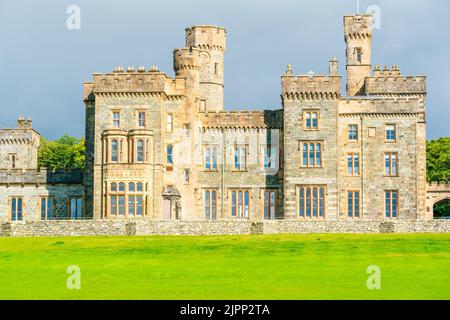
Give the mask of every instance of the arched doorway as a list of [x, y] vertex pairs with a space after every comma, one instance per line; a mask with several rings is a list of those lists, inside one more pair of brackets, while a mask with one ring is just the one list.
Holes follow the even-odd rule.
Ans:
[[181, 200], [180, 202], [181, 197], [179, 191], [173, 185], [168, 185], [164, 190], [162, 195], [163, 199], [163, 214], [162, 216], [163, 220], [177, 220], [181, 219]]
[[436, 219], [450, 219], [450, 198], [444, 198], [444, 199], [437, 201], [433, 206], [433, 217]]

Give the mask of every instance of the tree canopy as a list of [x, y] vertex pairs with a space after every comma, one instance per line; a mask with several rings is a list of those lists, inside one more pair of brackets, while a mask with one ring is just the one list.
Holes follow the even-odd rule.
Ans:
[[52, 170], [61, 169], [84, 169], [85, 153], [85, 144], [84, 139], [77, 139], [66, 134], [60, 138], [54, 141], [46, 140], [43, 136], [41, 139], [40, 147], [38, 151], [38, 167], [46, 167]]
[[430, 181], [450, 181], [450, 137], [445, 138], [441, 138], [437, 140], [427, 141], [427, 179]]

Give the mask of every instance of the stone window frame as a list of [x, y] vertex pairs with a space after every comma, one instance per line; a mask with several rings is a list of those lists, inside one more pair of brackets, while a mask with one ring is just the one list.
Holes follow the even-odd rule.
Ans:
[[166, 112], [165, 119], [165, 132], [168, 133], [173, 133], [174, 129], [174, 113], [172, 112]]
[[[323, 140], [300, 140], [298, 144], [298, 149], [300, 153], [300, 168], [305, 169], [319, 169], [324, 167], [324, 151], [325, 149]], [[313, 165], [310, 165], [311, 155], [311, 143], [313, 146]], [[306, 156], [306, 166], [304, 163], [305, 157], [305, 153], [304, 148], [305, 144], [307, 145]], [[317, 145], [320, 145], [319, 153], [320, 157], [316, 157], [318, 156], [318, 150]], [[317, 165], [317, 160], [319, 158], [321, 164]]]
[[[347, 176], [350, 177], [360, 177], [361, 175], [361, 157], [359, 152], [350, 152], [346, 154], [346, 158]], [[358, 162], [357, 161], [358, 165], [357, 168], [358, 168], [358, 172], [356, 174], [355, 171], [355, 167], [356, 169], [355, 162], [355, 156], [357, 156]], [[350, 156], [352, 158], [351, 173], [349, 173], [349, 160]]]
[[[399, 205], [399, 190], [395, 189], [386, 189], [388, 190], [384, 190], [384, 215], [385, 219], [398, 219], [399, 211], [398, 209]], [[393, 205], [394, 201], [393, 194], [396, 194], [395, 213], [394, 215]], [[390, 195], [389, 202], [390, 207], [388, 212], [387, 201], [388, 201], [387, 194], [389, 194]]]
[[[346, 218], [349, 219], [362, 219], [363, 217], [362, 211], [361, 194], [361, 190], [359, 189], [347, 189], [346, 192]], [[350, 194], [352, 194], [352, 209], [350, 214], [349, 199]], [[356, 200], [355, 194], [357, 193], [358, 195], [358, 205], [357, 207], [355, 206]], [[358, 210], [358, 214], [356, 217], [356, 212], [355, 208], [359, 209]]]
[[[214, 172], [218, 171], [218, 163], [219, 149], [219, 145], [217, 144], [204, 144], [203, 147], [203, 157], [202, 155], [203, 163], [203, 170], [207, 172]], [[209, 169], [207, 166], [208, 163], [207, 158], [207, 153], [209, 150]], [[214, 147], [215, 149], [215, 163], [214, 160]]]
[[[248, 170], [249, 152], [249, 144], [247, 143], [235, 143], [233, 146], [233, 160], [232, 171], [245, 172]], [[246, 163], [242, 164], [242, 150], [243, 146], [245, 149], [244, 158]], [[235, 162], [237, 158], [238, 162]]]
[[17, 169], [18, 158], [19, 160], [17, 153], [9, 153], [8, 156], [8, 160], [10, 161], [11, 165], [11, 169]]
[[190, 182], [191, 170], [188, 168], [184, 168], [183, 171], [183, 184], [188, 185], [189, 185], [191, 181]]
[[[328, 209], [327, 202], [328, 194], [327, 189], [327, 185], [319, 184], [307, 184], [303, 185], [296, 185], [295, 189], [296, 205], [296, 219], [301, 220], [325, 220], [327, 216]], [[310, 189], [310, 198], [309, 196], [311, 202], [310, 207], [310, 216], [308, 216], [307, 197], [307, 190]], [[314, 200], [314, 190], [318, 190], [317, 191], [316, 205], [317, 215], [314, 215], [314, 208], [313, 204]], [[323, 214], [321, 217], [321, 208], [320, 204], [321, 200], [321, 190], [323, 190]], [[302, 189], [303, 191], [303, 205], [301, 205]], [[301, 210], [303, 206], [304, 213], [303, 216]]]
[[[141, 218], [146, 216], [146, 197], [144, 185], [144, 182], [140, 181], [130, 181], [125, 183], [126, 187], [125, 188], [125, 218]], [[141, 197], [141, 214], [138, 214], [138, 208], [137, 201], [138, 197]], [[130, 198], [134, 198], [133, 205], [133, 212], [130, 217]], [[131, 188], [132, 184], [134, 187], [132, 191]], [[140, 191], [139, 189], [139, 185], [141, 186]]]
[[[11, 223], [16, 222], [20, 222], [24, 221], [25, 216], [24, 212], [25, 204], [23, 197], [24, 196], [18, 195], [8, 196], [8, 210], [9, 214], [8, 216], [9, 220]], [[18, 219], [19, 213], [18, 207], [19, 199], [21, 204], [20, 207], [20, 219]], [[16, 209], [14, 213], [13, 210], [13, 203], [14, 199], [16, 203], [15, 205]], [[15, 219], [12, 219], [14, 215]]]
[[[40, 196], [39, 198], [39, 202], [38, 206], [39, 210], [39, 216], [41, 221], [54, 220], [56, 215], [55, 216], [56, 208], [56, 201], [55, 197], [50, 195], [45, 195], [47, 196]], [[48, 216], [48, 203], [51, 198], [52, 206], [50, 219]], [[43, 211], [42, 201], [45, 200], [45, 212], [41, 212]]]
[[[229, 199], [230, 217], [232, 219], [250, 220], [251, 204], [251, 199], [250, 188], [228, 188], [229, 195]], [[239, 193], [242, 193], [242, 201], [241, 205], [239, 205]], [[245, 210], [246, 208], [245, 202], [246, 198], [246, 193], [248, 201], [247, 210]], [[239, 208], [243, 209], [242, 210], [242, 217], [239, 216]], [[235, 206], [233, 206], [233, 198], [235, 201]], [[233, 216], [233, 207], [235, 208]], [[247, 212], [247, 217], [246, 215]]]
[[363, 50], [362, 47], [355, 47], [354, 49], [355, 59], [356, 57], [355, 61], [359, 64], [363, 64], [362, 63]]
[[[349, 123], [347, 129], [348, 133], [347, 135], [347, 139], [349, 143], [358, 143], [359, 141], [360, 135], [359, 128], [359, 124], [353, 123]], [[353, 130], [350, 130], [351, 127], [356, 127], [356, 139], [351, 138], [350, 134], [353, 133]]]
[[[397, 141], [397, 125], [393, 123], [386, 123], [385, 126], [385, 133], [384, 135], [386, 144], [387, 143], [396, 143]], [[388, 132], [391, 130], [388, 130], [388, 127], [393, 127], [394, 129], [394, 139], [389, 139], [388, 136]]]
[[[383, 171], [384, 177], [399, 177], [399, 159], [398, 152], [394, 151], [388, 151], [383, 153]], [[395, 167], [393, 164], [393, 157], [395, 154]], [[387, 166], [388, 162], [387, 163], [387, 158], [389, 158], [389, 166]], [[393, 173], [393, 168], [395, 168], [395, 173]], [[389, 168], [389, 172], [387, 172], [387, 168]]]
[[[320, 129], [320, 120], [319, 122], [320, 116], [320, 109], [305, 109], [302, 114], [303, 126], [304, 130], [309, 131], [319, 131]], [[316, 116], [316, 120], [317, 122], [315, 128], [314, 126], [313, 117], [314, 113]], [[307, 123], [307, 122], [309, 114], [310, 123], [309, 127]]]
[[[279, 189], [277, 188], [261, 188], [260, 192], [260, 197], [261, 201], [260, 205], [261, 209], [261, 215], [262, 219], [267, 220], [273, 220], [277, 219], [278, 206], [279, 202], [278, 198], [279, 194]], [[273, 192], [275, 195], [275, 197], [273, 217], [271, 217], [270, 209], [271, 207], [271, 199], [270, 197]], [[268, 211], [268, 218], [266, 218], [265, 210], [266, 208], [266, 195], [268, 192], [269, 196], [267, 203], [268, 204], [267, 208], [269, 209]]]
[[[136, 111], [137, 117], [137, 127], [142, 128], [146, 128], [147, 122], [147, 113], [146, 111], [141, 109], [137, 109]], [[143, 119], [141, 119], [141, 115], [143, 114]]]
[[[165, 151], [166, 167], [171, 168], [173, 168], [174, 162], [173, 155], [174, 157], [174, 144], [172, 143], [167, 143], [166, 146]], [[171, 151], [169, 155], [169, 146]], [[170, 162], [169, 160], [170, 157]]]
[[[218, 188], [208, 188], [203, 190], [203, 217], [205, 221], [216, 221], [218, 217]], [[207, 194], [209, 194], [209, 202], [207, 207], [207, 205]], [[208, 219], [206, 215], [207, 209], [208, 207], [209, 217]], [[215, 211], [215, 218], [213, 218], [213, 208]], [[215, 194], [214, 201], [211, 200], [213, 199], [212, 195], [213, 193]], [[213, 201], [216, 204], [214, 205], [213, 206]]]
[[[120, 128], [121, 126], [121, 110], [119, 109], [112, 109], [111, 112], [112, 127], [115, 128]], [[115, 120], [115, 115], [118, 115], [118, 118], [116, 119]]]

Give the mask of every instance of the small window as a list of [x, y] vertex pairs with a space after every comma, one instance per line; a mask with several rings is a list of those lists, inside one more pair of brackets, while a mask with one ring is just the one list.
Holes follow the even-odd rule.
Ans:
[[245, 218], [245, 219], [249, 218], [249, 192], [245, 190], [233, 190], [231, 193], [231, 217], [240, 219]]
[[116, 127], [120, 127], [120, 113], [118, 112], [113, 112], [113, 126]]
[[385, 175], [388, 176], [397, 176], [398, 174], [398, 157], [397, 153], [385, 153]]
[[70, 218], [73, 220], [77, 220], [82, 219], [82, 197], [74, 197], [70, 199]]
[[173, 114], [169, 113], [168, 113], [166, 117], [166, 132], [172, 132], [173, 130]]
[[185, 183], [189, 183], [190, 179], [190, 170], [188, 169], [184, 169], [184, 181]]
[[362, 62], [362, 49], [360, 48], [356, 48], [356, 54], [357, 62], [360, 63]]
[[145, 112], [138, 112], [138, 126], [141, 127], [145, 127]]
[[144, 140], [140, 139], [138, 140], [137, 141], [137, 156], [136, 158], [138, 162], [143, 162], [144, 160]]
[[184, 128], [185, 137], [189, 137], [190, 135], [190, 125], [188, 124], [184, 124], [183, 128]]
[[115, 139], [111, 141], [111, 162], [117, 162], [118, 160], [118, 140], [115, 140]]
[[125, 190], [125, 183], [121, 183], [123, 182], [119, 183], [119, 190], [117, 191], [121, 192], [124, 192]]
[[276, 155], [277, 151], [275, 146], [272, 146], [271, 144], [267, 144], [263, 146], [263, 155], [264, 159], [263, 160], [265, 169], [272, 169], [276, 167]]
[[135, 183], [129, 183], [128, 188], [129, 192], [135, 192]]
[[15, 197], [11, 198], [11, 221], [22, 221], [23, 219], [23, 214], [22, 216], [23, 210], [23, 201], [21, 197]]
[[359, 154], [355, 153], [356, 154], [348, 154], [347, 157], [348, 175], [353, 176], [358, 176], [359, 174], [359, 166], [360, 168], [359, 161]]
[[111, 190], [112, 192], [116, 192], [117, 190], [117, 183], [113, 182], [112, 184], [111, 182]]
[[349, 141], [358, 141], [358, 125], [349, 125], [348, 128], [348, 137]]
[[41, 219], [42, 221], [46, 220], [50, 220], [53, 218], [53, 214], [54, 206], [53, 198], [49, 197], [42, 197], [41, 200]]
[[215, 63], [214, 66], [214, 72], [215, 76], [218, 76], [218, 63]]
[[385, 191], [385, 212], [386, 218], [396, 218], [397, 216], [398, 208], [397, 210], [398, 202], [398, 192], [396, 191]]
[[205, 219], [208, 220], [216, 220], [217, 216], [217, 192], [214, 190], [206, 190], [205, 193], [204, 203], [204, 207]]
[[217, 168], [217, 146], [206, 146], [204, 149], [204, 155], [205, 159], [204, 160], [204, 164], [205, 170], [216, 170]]
[[305, 129], [308, 130], [317, 130], [318, 128], [318, 113], [316, 112], [307, 112], [304, 114], [305, 122]]
[[242, 171], [247, 169], [247, 154], [248, 146], [246, 145], [235, 145], [234, 156], [234, 169], [237, 170], [242, 170]]
[[386, 128], [386, 140], [390, 142], [395, 142], [396, 140], [396, 126], [394, 125], [387, 125]]
[[173, 146], [169, 144], [168, 146], [167, 144], [166, 154], [167, 152], [167, 164], [168, 164], [172, 165], [173, 163]]
[[360, 216], [360, 196], [359, 191], [348, 191], [348, 205], [347, 209], [349, 218], [359, 218]]
[[143, 184], [139, 182], [139, 183], [136, 184], [136, 188], [137, 192], [142, 192], [143, 190]]
[[17, 156], [16, 154], [12, 154], [10, 155], [11, 163], [11, 167], [12, 169], [16, 169], [17, 163], [16, 164], [17, 160]]

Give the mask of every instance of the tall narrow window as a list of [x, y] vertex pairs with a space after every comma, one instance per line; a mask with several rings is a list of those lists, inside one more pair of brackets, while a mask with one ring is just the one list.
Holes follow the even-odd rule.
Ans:
[[318, 118], [317, 113], [312, 113], [312, 129], [317, 129], [318, 127]]
[[116, 127], [120, 127], [120, 113], [118, 112], [113, 112], [113, 126]]
[[167, 164], [173, 164], [173, 146], [169, 144], [168, 146], [167, 144], [167, 151], [166, 149], [167, 157]]
[[321, 143], [312, 142], [308, 143], [304, 142], [305, 143], [301, 143], [302, 147], [302, 165], [305, 167], [321, 167], [322, 165], [322, 152], [323, 148]]
[[11, 160], [11, 167], [12, 169], [16, 169], [16, 165], [17, 157], [15, 154], [13, 154], [10, 156]]
[[205, 193], [205, 219], [208, 220], [216, 220], [217, 216], [216, 211], [217, 194], [215, 190], [206, 190]]
[[77, 220], [82, 219], [82, 197], [72, 197], [70, 200], [70, 218], [73, 220]]
[[184, 183], [188, 184], [190, 181], [190, 170], [188, 169], [184, 169]]
[[388, 176], [397, 176], [398, 174], [398, 158], [397, 153], [385, 153], [385, 175]]
[[232, 200], [231, 207], [231, 215], [232, 217], [236, 217], [240, 219], [249, 217], [249, 192], [245, 190], [233, 190], [232, 193], [231, 202]]
[[166, 117], [166, 131], [168, 132], [172, 132], [173, 130], [173, 114], [169, 113], [168, 113]]
[[263, 205], [264, 211], [264, 219], [275, 219], [276, 217], [276, 191], [274, 190], [265, 190], [264, 193], [264, 207]]
[[118, 160], [118, 140], [115, 140], [115, 139], [111, 141], [111, 162], [117, 162]]
[[360, 168], [359, 161], [359, 154], [355, 154], [357, 153], [353, 154], [348, 154], [347, 158], [348, 174], [349, 175], [354, 176], [358, 176], [359, 174], [359, 166]]
[[218, 76], [218, 63], [215, 63], [214, 66], [214, 72], [215, 76]]
[[357, 62], [360, 63], [362, 62], [362, 50], [363, 49], [359, 48], [354, 49], [356, 50], [356, 54]]
[[348, 191], [348, 205], [347, 209], [349, 218], [359, 218], [360, 214], [360, 206], [359, 191]]
[[46, 220], [50, 220], [53, 219], [53, 213], [54, 205], [53, 198], [49, 197], [42, 197], [41, 200], [40, 208], [41, 210], [41, 219], [42, 221]]
[[247, 146], [245, 145], [235, 145], [235, 161], [234, 168], [237, 170], [246, 170], [247, 168]]
[[140, 140], [137, 140], [137, 161], [139, 162], [143, 162], [144, 160], [144, 141], [142, 139], [138, 139]]
[[22, 221], [23, 219], [22, 211], [23, 207], [23, 201], [21, 197], [14, 197], [12, 198], [11, 199], [11, 221]]
[[398, 207], [397, 209], [398, 203], [398, 191], [385, 191], [385, 201], [386, 203], [385, 208], [385, 212], [386, 218], [395, 218], [397, 217]]
[[309, 112], [308, 111], [305, 115], [305, 123], [306, 129], [311, 129], [311, 113]]
[[138, 126], [141, 127], [145, 127], [145, 112], [138, 112]]
[[349, 141], [358, 141], [358, 125], [349, 125], [348, 128], [348, 137]]
[[217, 168], [217, 146], [213, 146], [215, 145], [211, 146], [206, 146], [204, 149], [204, 166], [206, 170], [216, 170]]
[[396, 126], [394, 125], [387, 125], [386, 128], [386, 140], [389, 142], [395, 142], [396, 140]]
[[275, 168], [276, 164], [276, 158], [275, 160], [276, 152], [276, 148], [270, 144], [266, 144], [268, 145], [263, 146], [264, 166], [264, 168], [268, 169], [271, 168]]
[[318, 113], [316, 112], [306, 112], [304, 113], [305, 123], [305, 129], [308, 130], [317, 130], [318, 128]]

